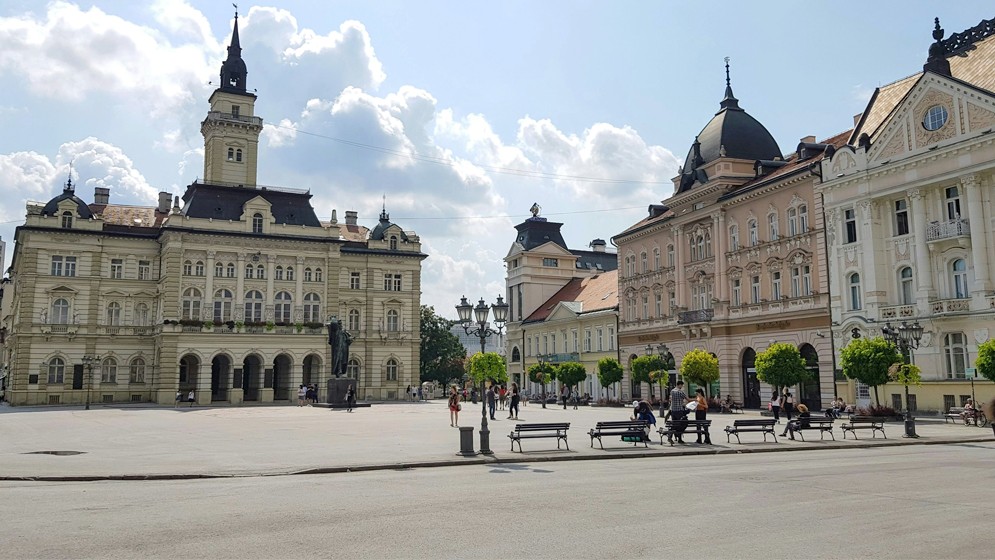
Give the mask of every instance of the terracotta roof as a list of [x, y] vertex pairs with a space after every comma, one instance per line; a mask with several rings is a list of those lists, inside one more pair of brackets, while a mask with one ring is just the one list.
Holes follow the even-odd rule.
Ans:
[[643, 228], [652, 224], [666, 220], [674, 216], [673, 212], [669, 210], [658, 216], [645, 218], [634, 224], [613, 237], [613, 239]]
[[580, 313], [587, 313], [603, 310], [617, 308], [618, 304], [618, 271], [614, 270], [599, 275], [573, 279], [539, 307], [523, 322], [527, 323], [545, 321], [559, 303], [568, 303], [576, 304], [576, 311]]
[[89, 208], [93, 213], [102, 217], [106, 225], [112, 225], [138, 227], [159, 227], [168, 215], [157, 211], [157, 207], [133, 206], [110, 204], [89, 204]]

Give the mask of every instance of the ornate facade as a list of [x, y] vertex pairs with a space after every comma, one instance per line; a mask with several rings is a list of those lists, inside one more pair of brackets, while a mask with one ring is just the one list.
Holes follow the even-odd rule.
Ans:
[[263, 120], [253, 114], [255, 95], [245, 89], [246, 67], [242, 60], [236, 19], [232, 43], [221, 71], [222, 84], [210, 97], [210, 110], [201, 127], [205, 142], [204, 179], [188, 186], [181, 198], [162, 192], [157, 207], [111, 205], [109, 189], [98, 187], [89, 204], [77, 196], [70, 177], [62, 194], [45, 203], [28, 203], [25, 224], [17, 228], [13, 259], [2, 303], [3, 360], [8, 374], [6, 398], [15, 405], [138, 402], [172, 403], [176, 392], [195, 392], [197, 404], [291, 401], [300, 383], [326, 384], [332, 361], [324, 324], [337, 316], [352, 338], [346, 375], [355, 378], [361, 399], [401, 399], [405, 386], [418, 384], [421, 248], [418, 236], [391, 223], [385, 209], [373, 231], [358, 225], [356, 212], [346, 212], [345, 222], [318, 220], [307, 191], [256, 185], [257, 146]]
[[[853, 335], [878, 336], [886, 324], [918, 321], [925, 329], [920, 348], [913, 353], [927, 383], [911, 389], [913, 409], [945, 410], [963, 403], [973, 390], [969, 376], [978, 345], [995, 335], [995, 216], [992, 192], [995, 185], [995, 147], [991, 134], [995, 125], [995, 77], [990, 69], [995, 56], [995, 19], [944, 40], [938, 20], [924, 71], [877, 89], [844, 146], [821, 163], [822, 181], [815, 187], [826, 203], [833, 322], [837, 348], [843, 347]], [[884, 403], [903, 409], [902, 387], [884, 386]], [[870, 400], [868, 388], [851, 383], [840, 386], [851, 399]], [[992, 393], [991, 383], [985, 382], [986, 399]]]

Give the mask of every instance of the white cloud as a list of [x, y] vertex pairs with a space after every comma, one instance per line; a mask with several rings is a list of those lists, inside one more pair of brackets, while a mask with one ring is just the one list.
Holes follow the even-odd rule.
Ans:
[[97, 186], [110, 188], [112, 197], [124, 195], [124, 200], [118, 199], [118, 203], [150, 203], [157, 199], [157, 190], [150, 185], [142, 174], [135, 168], [131, 159], [118, 147], [89, 136], [81, 141], [65, 143], [61, 146], [56, 161], [56, 166], [61, 168], [71, 161], [78, 185], [84, 185], [90, 189]]

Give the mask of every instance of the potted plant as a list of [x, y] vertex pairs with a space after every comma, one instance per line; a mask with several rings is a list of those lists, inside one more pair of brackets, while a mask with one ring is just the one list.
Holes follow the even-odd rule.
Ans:
[[242, 321], [235, 321], [234, 324], [234, 328], [236, 332], [243, 332], [245, 325], [246, 324]]
[[301, 322], [296, 322], [294, 325], [295, 330], [298, 334], [302, 332], [304, 328], [304, 324]]
[[209, 320], [210, 321], [205, 321], [202, 326], [203, 330], [206, 332], [213, 332], [215, 326], [214, 322]]
[[275, 323], [272, 321], [267, 321], [265, 325], [265, 328], [267, 332], [271, 332], [275, 330]]

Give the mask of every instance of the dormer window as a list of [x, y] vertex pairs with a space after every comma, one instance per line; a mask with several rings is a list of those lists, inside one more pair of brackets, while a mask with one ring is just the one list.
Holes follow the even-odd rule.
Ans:
[[389, 246], [390, 250], [397, 250], [398, 246], [398, 240], [397, 236], [396, 236], [391, 235], [389, 239]]
[[227, 160], [229, 161], [233, 161], [234, 159], [234, 149], [232, 148], [228, 148], [227, 155]]
[[259, 213], [255, 213], [252, 218], [252, 233], [263, 233], [263, 216]]
[[236, 105], [232, 105], [231, 112], [232, 116], [236, 118], [240, 116], [240, 106]]
[[64, 211], [62, 215], [61, 227], [65, 229], [72, 228], [73, 222], [73, 214], [69, 211]]

